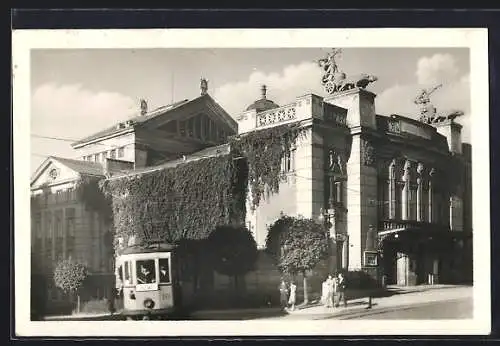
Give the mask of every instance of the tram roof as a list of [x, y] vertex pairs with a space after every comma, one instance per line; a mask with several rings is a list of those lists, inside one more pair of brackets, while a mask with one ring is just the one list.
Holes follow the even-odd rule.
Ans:
[[130, 246], [126, 248], [122, 251], [122, 255], [134, 254], [147, 253], [162, 252], [166, 252], [174, 250], [177, 246], [173, 244], [163, 243], [159, 244], [145, 245], [140, 245]]

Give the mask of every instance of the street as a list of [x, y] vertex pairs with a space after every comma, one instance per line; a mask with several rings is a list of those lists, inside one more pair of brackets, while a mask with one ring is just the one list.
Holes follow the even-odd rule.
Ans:
[[338, 319], [361, 319], [365, 320], [376, 319], [463, 319], [472, 318], [473, 306], [471, 297], [459, 299], [422, 304], [421, 305], [387, 311], [378, 311], [374, 310], [373, 313], [354, 316], [348, 316]]

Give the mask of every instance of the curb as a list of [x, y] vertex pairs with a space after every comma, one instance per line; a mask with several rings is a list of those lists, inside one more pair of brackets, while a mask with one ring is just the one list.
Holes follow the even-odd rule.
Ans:
[[250, 309], [240, 309], [218, 310], [202, 310], [196, 311], [191, 313], [190, 316], [197, 316], [207, 314], [214, 314], [235, 315], [244, 313], [248, 313], [277, 312], [282, 312], [282, 308], [254, 308]]
[[[314, 320], [320, 320], [333, 319], [337, 318], [346, 320], [361, 317], [381, 314], [389, 312], [402, 311], [412, 309], [418, 307], [429, 305], [436, 303], [436, 301], [432, 301], [428, 302], [424, 302], [407, 304], [390, 307], [386, 307], [374, 308], [369, 309], [363, 308], [356, 311], [347, 311], [344, 313], [334, 314], [321, 318], [317, 318]], [[458, 301], [464, 298], [450, 298], [448, 299], [439, 300], [439, 302], [445, 302]]]

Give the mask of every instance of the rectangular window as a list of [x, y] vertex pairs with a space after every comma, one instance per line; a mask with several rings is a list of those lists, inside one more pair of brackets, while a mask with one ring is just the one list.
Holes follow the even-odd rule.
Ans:
[[55, 215], [55, 226], [54, 224], [55, 232], [55, 236], [58, 238], [62, 238], [63, 236], [62, 217], [62, 212], [61, 210], [57, 210], [54, 215]]
[[187, 123], [187, 133], [189, 137], [193, 137], [194, 135], [194, 119], [192, 118], [190, 118]]
[[105, 162], [106, 156], [107, 158], [107, 154], [106, 152], [102, 152], [100, 155], [100, 160], [101, 162]]
[[159, 271], [160, 278], [159, 282], [162, 283], [170, 283], [170, 266], [169, 259], [167, 258], [163, 258], [159, 259], [159, 265], [160, 273]]
[[186, 136], [186, 122], [184, 121], [179, 121], [179, 132], [180, 136]]
[[46, 212], [45, 217], [45, 221], [46, 225], [45, 229], [46, 231], [46, 235], [48, 239], [52, 239], [53, 237], [52, 221], [52, 217], [51, 212]]
[[99, 160], [99, 154], [94, 154], [94, 160], [92, 161], [98, 162]]
[[118, 151], [117, 153], [119, 158], [123, 157], [124, 155], [124, 147], [120, 147], [119, 149], [118, 147]]
[[110, 151], [110, 157], [111, 159], [115, 159], [116, 157], [116, 149], [114, 149]]
[[65, 212], [66, 214], [66, 228], [67, 236], [70, 237], [74, 237], [75, 225], [75, 209], [73, 208], [66, 208]]
[[136, 261], [136, 270], [137, 284], [145, 284], [156, 283], [155, 264], [154, 260], [140, 260]]
[[290, 151], [285, 152], [282, 163], [282, 172], [285, 173], [291, 172], [295, 170], [295, 157], [296, 151], [295, 149], [291, 149]]

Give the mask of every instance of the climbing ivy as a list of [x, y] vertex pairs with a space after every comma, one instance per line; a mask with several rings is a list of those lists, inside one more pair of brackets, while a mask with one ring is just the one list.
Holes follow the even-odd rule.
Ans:
[[215, 228], [219, 226], [233, 224], [242, 224], [245, 219], [246, 203], [249, 186], [252, 192], [251, 201], [252, 208], [258, 206], [263, 194], [277, 193], [282, 176], [281, 163], [283, 157], [303, 130], [296, 125], [283, 125], [230, 138], [231, 153], [225, 155], [200, 159], [183, 163], [173, 167], [159, 168], [153, 171], [106, 180], [100, 184], [101, 190], [111, 199], [115, 232], [115, 247], [119, 238], [126, 243], [132, 235], [139, 244], [151, 240], [177, 243], [183, 240], [194, 240], [207, 239]]
[[112, 212], [111, 201], [101, 190], [99, 186], [103, 178], [99, 177], [82, 176], [77, 182], [75, 188], [77, 195], [78, 200], [82, 201], [88, 210], [94, 211], [99, 213], [103, 218], [106, 223], [110, 223], [112, 220]]
[[232, 138], [230, 143], [233, 151], [245, 157], [248, 164], [248, 182], [251, 192], [251, 206], [254, 210], [259, 204], [263, 195], [268, 196], [279, 191], [280, 182], [283, 177], [283, 172], [281, 168], [282, 159], [296, 141], [299, 136], [303, 136], [305, 132], [297, 123], [282, 125], [248, 133], [241, 136]]
[[241, 205], [235, 202], [238, 191], [244, 188], [235, 186], [235, 181], [242, 180], [235, 177], [236, 167], [231, 155], [206, 158], [181, 164], [177, 166], [148, 172], [138, 175], [109, 180], [100, 185], [104, 192], [112, 199], [114, 222], [116, 237], [126, 240], [133, 235], [138, 243], [153, 239], [173, 243], [186, 239], [194, 240], [207, 238], [214, 229], [219, 225], [240, 221], [234, 219], [241, 216]]

